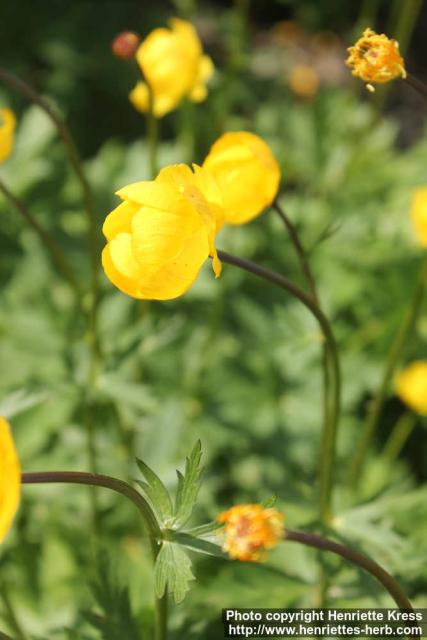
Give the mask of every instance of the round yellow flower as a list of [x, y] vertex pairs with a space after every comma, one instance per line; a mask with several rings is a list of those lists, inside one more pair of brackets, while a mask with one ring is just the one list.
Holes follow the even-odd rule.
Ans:
[[236, 225], [246, 223], [254, 218], [273, 202], [278, 190], [280, 181], [280, 170], [276, 160], [267, 144], [255, 134], [247, 132], [229, 132], [222, 135], [212, 146], [203, 164], [217, 182], [222, 192], [224, 201], [225, 222]]
[[0, 163], [3, 163], [10, 155], [12, 151], [13, 145], [14, 132], [16, 125], [16, 120], [13, 112], [9, 108], [0, 109]]
[[[368, 27], [354, 46], [348, 48], [349, 56], [345, 63], [352, 69], [352, 74], [360, 78], [367, 83], [385, 83], [398, 77], [406, 78], [404, 61], [399, 52], [399, 46], [396, 40], [390, 39], [384, 34], [378, 34]], [[370, 84], [368, 86], [373, 90]]]
[[138, 48], [136, 58], [144, 77], [144, 81], [139, 82], [130, 94], [130, 99], [135, 108], [144, 113], [150, 109], [150, 99], [149, 90], [151, 90], [153, 103], [152, 107], [155, 117], [160, 118], [177, 107], [180, 102], [186, 97], [195, 102], [202, 102], [206, 97], [207, 93], [206, 84], [213, 73], [214, 68], [211, 58], [204, 55], [200, 41], [192, 24], [188, 22], [174, 17], [170, 22], [170, 29], [164, 28], [159, 28], [150, 33]]
[[0, 417], [0, 542], [3, 541], [10, 527], [19, 505], [21, 488], [21, 474], [19, 462], [15, 448], [9, 424], [4, 418]]
[[404, 403], [417, 413], [423, 415], [427, 415], [427, 361], [414, 361], [403, 370], [397, 377], [395, 383], [396, 393]]
[[278, 511], [270, 508], [267, 509], [257, 504], [245, 504], [235, 506], [219, 515], [217, 519], [224, 524], [224, 533], [225, 537], [223, 548], [233, 559], [256, 562], [261, 560], [266, 549], [270, 549], [279, 544], [284, 534], [284, 515]]
[[411, 217], [419, 244], [423, 247], [427, 247], [427, 187], [416, 190], [413, 196], [411, 211]]
[[221, 195], [211, 176], [198, 166], [193, 165], [194, 174], [187, 165], [175, 165], [162, 170], [154, 181], [143, 181], [126, 186], [116, 193], [123, 201], [105, 220], [103, 231], [108, 241], [102, 255], [102, 262], [107, 277], [123, 292], [135, 298], [164, 300], [178, 297], [190, 288], [208, 256], [213, 258], [212, 265], [216, 277], [220, 276], [221, 266], [214, 244], [215, 234], [222, 223], [223, 213]]

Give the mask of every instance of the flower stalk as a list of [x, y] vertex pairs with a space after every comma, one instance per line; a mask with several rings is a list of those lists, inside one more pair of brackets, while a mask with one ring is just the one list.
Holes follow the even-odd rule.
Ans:
[[388, 391], [390, 383], [403, 352], [408, 338], [413, 328], [421, 308], [427, 283], [427, 253], [421, 264], [413, 296], [408, 309], [395, 337], [388, 355], [381, 382], [370, 406], [359, 443], [356, 450], [350, 469], [349, 482], [353, 487], [357, 483], [371, 442], [381, 417], [383, 407]]
[[414, 611], [411, 603], [402, 589], [395, 579], [377, 563], [365, 555], [340, 543], [328, 539], [316, 534], [287, 530], [284, 537], [285, 541], [291, 541], [306, 545], [322, 551], [329, 551], [338, 555], [368, 572], [378, 580], [383, 585], [400, 609], [405, 610]]
[[[138, 509], [143, 519], [148, 536], [153, 560], [155, 562], [160, 549], [160, 545], [163, 535], [152, 508], [142, 495], [126, 482], [109, 476], [83, 472], [59, 471], [45, 471], [22, 473], [22, 484], [46, 484], [55, 483], [76, 484], [107, 488], [128, 498]], [[156, 616], [155, 640], [166, 640], [167, 634], [167, 593], [161, 598], [156, 598], [155, 602]]]
[[331, 417], [327, 424], [323, 436], [323, 443], [321, 453], [320, 502], [321, 519], [325, 526], [331, 525], [332, 517], [332, 508], [331, 503], [332, 497], [333, 479], [337, 432], [341, 392], [341, 376], [337, 345], [329, 321], [310, 293], [308, 294], [282, 275], [258, 264], [246, 259], [238, 257], [223, 251], [218, 251], [218, 256], [221, 261], [235, 266], [249, 272], [282, 288], [302, 302], [314, 316], [320, 325], [330, 356], [331, 363], [330, 372], [331, 396]]

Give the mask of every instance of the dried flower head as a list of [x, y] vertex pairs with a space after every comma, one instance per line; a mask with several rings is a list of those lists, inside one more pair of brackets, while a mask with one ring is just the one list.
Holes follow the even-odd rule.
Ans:
[[224, 524], [224, 541], [223, 548], [233, 559], [256, 562], [261, 560], [265, 551], [272, 548], [278, 544], [284, 535], [284, 515], [275, 509], [267, 508], [257, 504], [246, 504], [232, 507], [218, 516], [218, 520]]
[[386, 83], [398, 77], [406, 78], [406, 73], [404, 65], [404, 61], [399, 52], [399, 46], [397, 41], [390, 39], [384, 34], [378, 34], [368, 27], [364, 32], [362, 37], [358, 40], [354, 46], [348, 48], [349, 56], [345, 62], [352, 70], [353, 75], [360, 78], [367, 83], [370, 90], [374, 90], [371, 83]]
[[396, 393], [404, 403], [417, 413], [423, 415], [427, 415], [427, 361], [414, 361], [401, 371], [397, 377], [395, 383]]

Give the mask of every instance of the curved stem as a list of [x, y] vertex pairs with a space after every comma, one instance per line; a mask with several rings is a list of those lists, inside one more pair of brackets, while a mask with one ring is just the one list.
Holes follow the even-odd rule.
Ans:
[[399, 455], [417, 423], [417, 415], [411, 411], [407, 411], [401, 415], [394, 427], [384, 447], [383, 455], [389, 464], [393, 463]]
[[292, 282], [280, 274], [246, 259], [238, 257], [223, 251], [218, 251], [218, 256], [221, 261], [236, 266], [276, 285], [285, 290], [302, 302], [315, 317], [320, 326], [329, 350], [331, 363], [331, 381], [333, 386], [331, 408], [331, 416], [323, 436], [320, 488], [320, 506], [323, 524], [329, 525], [332, 519], [331, 499], [336, 445], [337, 432], [340, 409], [341, 387], [341, 377], [337, 346], [329, 321], [312, 296], [303, 291]]
[[409, 85], [416, 91], [425, 98], [427, 98], [427, 85], [421, 81], [413, 75], [409, 73], [407, 73], [407, 77], [403, 80]]
[[329, 551], [338, 555], [367, 571], [373, 576], [383, 585], [400, 609], [413, 611], [411, 603], [396, 580], [386, 571], [379, 565], [368, 557], [361, 553], [344, 545], [318, 535], [314, 534], [296, 531], [287, 531], [285, 534], [285, 540], [291, 541], [315, 548], [322, 551]]
[[94, 487], [101, 487], [109, 489], [123, 495], [136, 505], [140, 512], [145, 523], [151, 544], [154, 558], [157, 557], [158, 549], [158, 542], [163, 537], [155, 515], [150, 505], [140, 493], [126, 482], [109, 476], [84, 472], [60, 471], [43, 471], [41, 472], [28, 472], [22, 474], [22, 484], [43, 484], [58, 483], [88, 485]]
[[[162, 539], [162, 533], [152, 508], [142, 495], [127, 483], [121, 480], [108, 476], [83, 472], [57, 471], [49, 471], [45, 472], [31, 472], [22, 474], [22, 484], [61, 483], [76, 484], [107, 488], [128, 498], [139, 510], [143, 518], [148, 534], [153, 559], [154, 563], [160, 550], [160, 543]], [[165, 640], [167, 631], [167, 593], [161, 598], [155, 598], [156, 620], [156, 640]]]
[[65, 122], [59, 117], [46, 100], [33, 90], [31, 86], [16, 76], [5, 69], [0, 68], [0, 81], [2, 81], [42, 109], [54, 124], [61, 139], [64, 144], [71, 165], [81, 185], [82, 189], [85, 209], [88, 221], [91, 249], [92, 283], [94, 295], [96, 300], [98, 293], [98, 271], [99, 263], [98, 254], [97, 227], [90, 187], [83, 170], [80, 156], [71, 134]]
[[388, 390], [391, 379], [402, 355], [408, 337], [413, 328], [415, 322], [421, 307], [427, 283], [427, 253], [421, 264], [415, 289], [410, 305], [395, 337], [388, 356], [380, 385], [370, 406], [359, 443], [352, 463], [350, 467], [349, 480], [352, 486], [358, 481], [367, 451], [379, 421]]
[[0, 190], [13, 206], [20, 214], [23, 218], [37, 234], [48, 251], [54, 264], [68, 282], [74, 291], [79, 302], [82, 294], [79, 285], [65, 255], [48, 232], [42, 227], [38, 221], [32, 214], [23, 202], [14, 195], [0, 177]]
[[[272, 206], [284, 223], [299, 259], [305, 278], [314, 301], [320, 307], [319, 297], [315, 280], [309, 261], [307, 253], [299, 237], [299, 235], [294, 225], [284, 210], [280, 206], [276, 199]], [[323, 345], [322, 367], [323, 365], [323, 406], [324, 404], [322, 451], [326, 451], [328, 446], [326, 439], [328, 433], [328, 426], [330, 419], [329, 403], [330, 381], [329, 368], [330, 366], [329, 361], [328, 342]], [[339, 418], [332, 413], [332, 420]], [[325, 456], [321, 455], [321, 463], [323, 463]]]
[[[88, 339], [90, 351], [90, 360], [88, 376], [88, 387], [93, 389], [95, 385], [100, 350], [97, 331], [97, 324], [99, 293], [98, 279], [100, 259], [99, 254], [96, 216], [95, 215], [91, 190], [83, 169], [79, 153], [69, 129], [66, 124], [45, 99], [41, 96], [27, 83], [5, 69], [0, 68], [0, 80], [42, 109], [53, 123], [63, 143], [71, 165], [82, 188], [84, 207], [88, 222], [92, 284], [92, 297], [89, 315], [89, 324]], [[95, 430], [93, 420], [94, 412], [90, 400], [85, 415], [85, 424], [87, 433], [89, 458], [92, 471], [96, 471], [96, 461]], [[96, 506], [93, 502], [94, 514], [94, 520], [96, 520], [95, 510]]]
[[300, 239], [295, 226], [290, 219], [283, 208], [281, 208], [279, 204], [276, 199], [272, 204], [272, 207], [277, 213], [285, 225], [300, 261], [302, 269], [312, 296], [318, 303], [318, 297], [315, 279], [312, 272], [306, 251]]

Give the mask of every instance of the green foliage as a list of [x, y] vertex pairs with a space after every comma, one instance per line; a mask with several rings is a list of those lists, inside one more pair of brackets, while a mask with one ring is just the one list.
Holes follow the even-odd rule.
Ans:
[[[217, 639], [222, 633], [220, 609], [229, 606], [311, 606], [318, 594], [318, 557], [313, 551], [286, 542], [270, 554], [267, 564], [256, 566], [227, 562], [218, 546], [218, 524], [212, 521], [219, 512], [238, 502], [259, 502], [283, 510], [289, 528], [316, 527], [318, 504], [318, 457], [321, 421], [320, 331], [306, 310], [287, 295], [226, 265], [220, 280], [214, 281], [208, 264], [185, 297], [171, 302], [133, 302], [101, 277], [99, 332], [102, 356], [93, 397], [99, 472], [133, 481], [136, 475], [135, 455], [144, 480], [139, 482], [169, 537], [160, 548], [154, 579], [148, 543], [136, 511], [120, 497], [98, 489], [100, 539], [117, 567], [117, 579], [106, 562], [98, 570], [98, 580], [93, 584], [90, 493], [84, 487], [24, 487], [21, 512], [0, 553], [1, 573], [16, 615], [29, 638], [92, 640], [151, 637], [153, 622], [152, 588], [185, 603], [172, 611], [171, 638]], [[335, 535], [381, 562], [401, 583], [416, 606], [427, 606], [426, 425], [420, 416], [412, 435], [394, 464], [383, 458], [384, 445], [404, 408], [391, 391], [358, 488], [346, 487], [346, 476], [370, 397], [379, 381], [386, 353], [406, 308], [422, 255], [414, 241], [408, 214], [413, 189], [426, 183], [427, 140], [419, 104], [411, 99], [404, 84], [397, 84], [387, 117], [380, 114], [370, 95], [365, 99], [331, 76], [312, 101], [293, 97], [280, 70], [267, 77], [256, 70], [261, 57], [264, 72], [270, 72], [278, 50], [257, 49], [269, 39], [266, 32], [249, 41], [246, 54], [229, 61], [229, 54], [230, 9], [214, 13], [200, 3], [217, 69], [208, 101], [162, 119], [159, 164], [202, 160], [209, 145], [223, 129], [251, 129], [266, 139], [279, 158], [284, 178], [280, 200], [297, 227], [310, 256], [323, 305], [332, 321], [342, 356], [344, 402], [336, 466]], [[86, 326], [68, 287], [50, 261], [40, 241], [4, 199], [0, 197], [0, 413], [10, 418], [24, 470], [88, 470], [87, 435], [81, 398], [85, 396], [89, 354]], [[127, 93], [136, 79], [134, 68], [111, 58], [108, 43], [120, 28], [148, 29], [166, 23], [168, 12], [147, 5], [143, 21], [131, 3], [107, 3], [100, 22], [98, 3], [76, 3], [61, 15], [47, 3], [35, 12], [27, 0], [17, 17], [32, 15], [33, 37], [20, 28], [8, 29], [0, 46], [11, 67], [36, 84], [64, 112], [85, 156], [85, 169], [94, 192], [99, 237], [104, 216], [117, 204], [115, 189], [149, 176], [144, 120], [128, 104]], [[90, 269], [81, 192], [50, 122], [37, 110], [1, 87], [1, 103], [15, 106], [18, 113], [17, 144], [12, 158], [1, 169], [2, 178], [22, 199], [65, 252], [84, 288], [83, 305], [89, 302]], [[304, 286], [289, 239], [274, 212], [267, 212], [247, 226], [222, 229], [217, 246], [271, 267]], [[330, 603], [339, 606], [390, 606], [390, 600], [374, 581], [337, 560], [325, 561], [331, 578]], [[304, 22], [341, 33], [340, 25], [353, 26], [355, 16], [345, 14], [339, 2], [276, 2]], [[427, 324], [425, 303], [403, 360], [426, 357]], [[15, 634], [4, 599], [0, 597], [0, 615], [5, 633]], [[175, 470], [196, 440], [172, 500]], [[6, 0], [3, 10], [11, 20], [17, 4]], [[200, 491], [201, 439], [203, 443], [205, 471]], [[187, 590], [195, 572], [198, 587]], [[334, 63], [342, 66], [342, 49]], [[193, 149], [188, 146], [190, 120]]]

